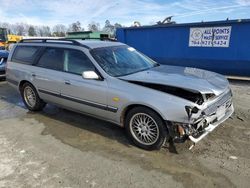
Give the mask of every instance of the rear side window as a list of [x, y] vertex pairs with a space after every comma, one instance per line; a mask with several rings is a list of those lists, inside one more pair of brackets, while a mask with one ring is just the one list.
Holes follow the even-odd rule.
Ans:
[[56, 70], [63, 71], [64, 57], [64, 50], [59, 48], [46, 48], [43, 54], [37, 64], [37, 66], [50, 69]]
[[71, 73], [77, 74], [81, 75], [83, 71], [91, 71], [96, 69], [90, 60], [83, 52], [76, 50], [65, 50], [64, 68], [64, 71]]
[[35, 46], [17, 46], [14, 53], [12, 57], [12, 61], [25, 64], [31, 64], [33, 63], [36, 56], [40, 48], [41, 47]]

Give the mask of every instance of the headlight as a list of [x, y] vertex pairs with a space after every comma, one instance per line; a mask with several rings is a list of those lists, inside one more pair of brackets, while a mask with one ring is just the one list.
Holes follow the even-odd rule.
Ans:
[[206, 95], [205, 93], [206, 100], [208, 100], [214, 98], [216, 95], [213, 93], [207, 93]]
[[199, 109], [197, 107], [185, 106], [185, 109], [189, 118], [193, 115], [191, 114], [195, 114], [198, 113]]

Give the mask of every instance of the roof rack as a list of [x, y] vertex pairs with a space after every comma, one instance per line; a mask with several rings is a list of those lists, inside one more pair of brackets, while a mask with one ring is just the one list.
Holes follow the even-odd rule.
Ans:
[[117, 40], [113, 38], [106, 37], [103, 37], [99, 38], [79, 38], [82, 40], [97, 40], [106, 41], [110, 41], [117, 42]]
[[46, 43], [61, 44], [75, 45], [84, 47], [88, 49], [89, 49], [91, 48], [77, 41], [69, 39], [47, 39], [41, 38], [37, 38], [35, 39], [23, 39], [18, 42], [21, 43]]

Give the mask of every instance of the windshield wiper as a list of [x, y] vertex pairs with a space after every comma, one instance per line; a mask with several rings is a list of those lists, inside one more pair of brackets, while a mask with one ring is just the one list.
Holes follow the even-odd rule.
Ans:
[[149, 67], [151, 68], [147, 68], [133, 72], [121, 75], [115, 76], [117, 77], [121, 77], [133, 74], [140, 72], [142, 72], [150, 69], [154, 67]]
[[142, 72], [147, 70], [151, 70], [149, 69], [160, 66], [160, 64], [158, 63], [156, 63], [152, 66], [154, 67], [151, 67], [140, 70], [133, 72], [121, 75], [115, 76], [116, 77], [121, 77], [129, 75], [140, 72]]
[[155, 66], [153, 67], [156, 67], [161, 66], [159, 65], [161, 64], [157, 63], [153, 65]]

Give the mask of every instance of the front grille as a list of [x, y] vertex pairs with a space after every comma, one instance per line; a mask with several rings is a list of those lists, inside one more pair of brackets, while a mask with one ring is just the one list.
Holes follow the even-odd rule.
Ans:
[[232, 97], [232, 93], [230, 89], [228, 90], [230, 91], [228, 91], [224, 94], [221, 96], [220, 95], [220, 99], [215, 102], [207, 107], [204, 111], [204, 112], [206, 115], [210, 115], [216, 112], [218, 107], [219, 107], [227, 102], [230, 102]]

